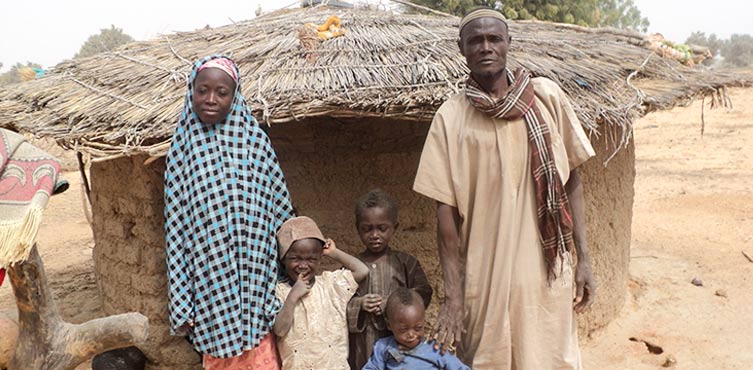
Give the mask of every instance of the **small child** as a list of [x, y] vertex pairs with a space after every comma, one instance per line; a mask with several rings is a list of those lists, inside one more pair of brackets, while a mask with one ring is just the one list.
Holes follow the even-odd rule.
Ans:
[[[368, 274], [368, 267], [356, 258], [338, 250], [331, 239], [325, 240], [315, 222], [307, 217], [295, 217], [283, 223], [278, 232], [279, 251], [285, 270], [286, 278], [276, 285], [276, 296], [284, 303], [274, 325], [274, 331], [278, 338], [278, 347], [282, 362], [282, 369], [315, 369], [350, 370], [347, 360], [348, 346], [348, 333], [346, 319], [346, 305], [355, 292], [359, 282], [365, 279]], [[343, 265], [345, 269], [324, 272], [320, 275], [316, 275], [322, 255], [328, 256]]]
[[357, 295], [352, 298], [348, 305], [348, 328], [350, 332], [350, 349], [349, 360], [352, 369], [361, 369], [369, 358], [377, 340], [390, 334], [384, 319], [383, 312], [388, 296], [398, 288], [405, 287], [415, 290], [421, 297], [424, 305], [429, 305], [433, 291], [420, 264], [416, 258], [409, 254], [391, 249], [390, 243], [398, 227], [398, 206], [396, 200], [389, 194], [379, 189], [375, 189], [360, 197], [355, 208], [356, 229], [366, 250], [356, 256], [369, 267], [369, 277], [359, 284]]
[[424, 370], [435, 369], [458, 370], [471, 370], [449, 351], [443, 354], [424, 340], [424, 319], [425, 309], [422, 302], [422, 298], [414, 291], [406, 288], [399, 288], [388, 297], [386, 310], [388, 326], [394, 336], [383, 338], [377, 341], [372, 355], [362, 370], [384, 370], [401, 369]]

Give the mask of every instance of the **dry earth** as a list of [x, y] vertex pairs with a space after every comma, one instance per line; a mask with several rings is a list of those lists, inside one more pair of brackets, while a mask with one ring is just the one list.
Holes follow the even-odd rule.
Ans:
[[[676, 360], [675, 369], [753, 369], [753, 264], [742, 255], [743, 250], [753, 257], [753, 89], [737, 89], [730, 92], [735, 109], [706, 110], [706, 133], [701, 137], [701, 106], [699, 101], [688, 107], [650, 114], [638, 122], [635, 127], [637, 170], [630, 273], [631, 278], [626, 305], [618, 319], [582, 344], [585, 369], [658, 369], [670, 355]], [[80, 180], [78, 172], [67, 172], [63, 174], [72, 184], [69, 192], [51, 199], [39, 237], [40, 250], [55, 297], [64, 318], [74, 323], [101, 316], [91, 254], [93, 244], [89, 227], [82, 211]], [[0, 288], [0, 315], [17, 316], [10, 286], [7, 282]], [[644, 343], [631, 341], [631, 337], [649, 342], [662, 348], [662, 354], [651, 354]], [[690, 284], [694, 278], [701, 279], [703, 287]], [[89, 369], [85, 363], [79, 369]]]
[[[701, 101], [688, 107], [653, 113], [638, 121], [635, 127], [636, 163], [635, 201], [632, 234], [629, 297], [620, 317], [585, 343], [583, 351], [585, 369], [656, 369], [662, 366], [670, 355], [676, 360], [675, 369], [753, 369], [753, 263], [745, 258], [742, 251], [753, 257], [753, 89], [736, 89], [731, 92], [734, 109], [705, 110], [705, 134], [701, 136]], [[645, 343], [629, 341], [632, 336], [662, 347], [662, 354], [650, 354]], [[703, 281], [701, 288], [690, 283], [695, 277]]]

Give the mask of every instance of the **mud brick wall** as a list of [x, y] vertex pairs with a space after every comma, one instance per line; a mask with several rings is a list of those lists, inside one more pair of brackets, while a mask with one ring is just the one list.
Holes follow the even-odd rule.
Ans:
[[[301, 215], [309, 215], [317, 221], [325, 235], [334, 239], [340, 247], [350, 253], [357, 253], [363, 250], [355, 230], [354, 206], [358, 197], [374, 187], [379, 187], [393, 194], [400, 203], [399, 221], [400, 226], [392, 246], [417, 256], [426, 271], [435, 292], [427, 317], [433, 321], [438, 311], [438, 305], [443, 299], [442, 273], [436, 250], [435, 203], [412, 191], [412, 185], [429, 124], [413, 122], [373, 119], [351, 120], [339, 120], [328, 118], [273, 126], [269, 131], [288, 183], [294, 204]], [[619, 152], [606, 167], [602, 164], [613, 152], [612, 145], [607, 145], [605, 128], [591, 138], [597, 155], [580, 169], [586, 200], [587, 231], [593, 266], [598, 285], [597, 300], [590, 312], [579, 317], [579, 328], [582, 336], [609, 323], [618, 314], [624, 303], [627, 284], [632, 214], [635, 152], [632, 144]]]
[[155, 370], [180, 369], [201, 369], [199, 356], [184, 338], [170, 336], [168, 319], [164, 233], [163, 200], [163, 184], [164, 160], [159, 160], [147, 166], [143, 166], [144, 155], [117, 159], [94, 164], [91, 169], [93, 227], [95, 243], [94, 254], [95, 269], [104, 311], [108, 315], [134, 311], [141, 312], [149, 318], [149, 334], [147, 342], [139, 347], [148, 358], [148, 369]]
[[602, 127], [599, 131], [599, 138], [591, 137], [591, 142], [597, 154], [578, 170], [583, 183], [586, 206], [587, 238], [591, 253], [591, 260], [597, 284], [596, 301], [589, 312], [579, 317], [579, 335], [583, 337], [611, 322], [619, 313], [625, 303], [629, 273], [631, 233], [634, 195], [635, 167], [635, 149], [632, 137], [628, 147], [621, 149], [604, 167], [604, 162], [612, 155], [614, 150], [611, 144], [607, 143], [608, 132]]
[[[313, 217], [319, 224], [324, 234], [335, 239], [339, 247], [350, 253], [358, 253], [362, 248], [355, 231], [354, 204], [360, 195], [377, 186], [393, 194], [400, 203], [399, 228], [392, 246], [417, 256], [436, 291], [429, 313], [429, 319], [434, 319], [443, 295], [441, 272], [436, 252], [434, 203], [410, 190], [429, 124], [374, 119], [340, 121], [333, 118], [275, 125], [268, 130], [287, 180], [294, 204], [300, 214]], [[107, 315], [138, 310], [150, 318], [149, 341], [140, 347], [149, 359], [148, 369], [200, 369], [200, 358], [183, 338], [170, 336], [167, 318], [167, 303], [163, 217], [163, 183], [164, 161], [160, 160], [145, 166], [143, 155], [94, 164], [91, 172], [95, 247], [94, 252], [95, 266], [104, 309]], [[578, 319], [582, 336], [609, 323], [619, 312], [624, 303], [627, 284], [633, 198], [634, 166], [635, 155], [632, 145], [618, 153], [605, 168], [602, 163], [613, 151], [604, 139], [607, 135], [602, 134], [591, 140], [598, 155], [579, 170], [584, 181], [588, 237], [598, 286], [597, 300], [592, 310]]]

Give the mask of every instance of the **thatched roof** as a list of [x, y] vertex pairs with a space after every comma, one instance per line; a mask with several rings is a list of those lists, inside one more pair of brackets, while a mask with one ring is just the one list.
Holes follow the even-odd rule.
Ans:
[[[434, 112], [449, 95], [459, 91], [468, 70], [456, 47], [458, 18], [396, 14], [361, 10], [321, 8], [282, 11], [224, 27], [167, 35], [148, 41], [130, 43], [112, 52], [59, 64], [46, 77], [0, 90], [0, 125], [57, 139], [59, 143], [100, 156], [143, 152], [162, 154], [173, 130], [184, 99], [186, 78], [195, 59], [213, 53], [230, 53], [241, 68], [245, 95], [260, 120], [273, 124], [319, 116], [346, 117], [385, 117], [403, 120], [429, 121]], [[652, 54], [639, 35], [616, 30], [592, 29], [542, 22], [511, 22], [511, 64], [524, 66], [559, 83], [572, 99], [584, 126], [592, 130], [599, 124], [614, 125], [614, 145], [625, 143], [635, 117], [649, 110], [668, 108], [681, 100], [709, 93], [722, 86], [745, 83], [753, 79], [736, 74], [688, 67]], [[324, 41], [313, 51], [303, 50], [296, 31], [306, 22], [321, 24], [332, 14], [340, 15], [348, 35]], [[638, 89], [643, 83], [652, 86], [647, 94]], [[314, 64], [306, 60], [311, 52], [318, 54]]]

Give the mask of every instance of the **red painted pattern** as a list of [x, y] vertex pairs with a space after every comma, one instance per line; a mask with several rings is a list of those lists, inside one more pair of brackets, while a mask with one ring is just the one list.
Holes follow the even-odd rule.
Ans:
[[60, 170], [60, 166], [58, 162], [50, 159], [41, 159], [37, 160], [9, 160], [4, 169], [0, 180], [0, 204], [5, 201], [18, 202], [29, 202], [38, 191], [43, 191], [50, 195], [54, 186], [54, 178]]

